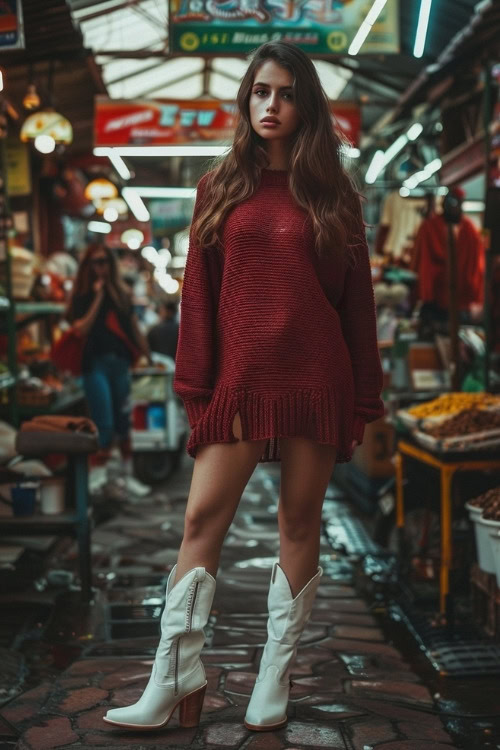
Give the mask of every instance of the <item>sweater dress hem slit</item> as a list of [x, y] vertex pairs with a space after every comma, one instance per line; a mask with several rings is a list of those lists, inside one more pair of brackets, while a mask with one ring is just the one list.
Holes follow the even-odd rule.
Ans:
[[337, 405], [334, 390], [326, 387], [285, 390], [264, 393], [234, 386], [219, 380], [204, 412], [194, 425], [186, 446], [187, 453], [195, 459], [199, 446], [206, 444], [240, 442], [233, 432], [233, 422], [238, 411], [240, 415], [243, 441], [268, 440], [258, 463], [281, 462], [280, 437], [303, 437], [319, 443], [335, 446], [337, 450], [336, 463], [349, 462], [352, 457], [351, 445], [352, 435], [338, 435]]

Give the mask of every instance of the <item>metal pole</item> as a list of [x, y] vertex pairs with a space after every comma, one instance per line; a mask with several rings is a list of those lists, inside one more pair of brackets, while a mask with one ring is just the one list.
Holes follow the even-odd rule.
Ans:
[[448, 261], [447, 265], [448, 285], [449, 325], [449, 331], [451, 346], [451, 387], [454, 392], [460, 390], [460, 378], [459, 345], [458, 329], [459, 329], [457, 292], [457, 267], [456, 246], [454, 232], [454, 226], [451, 222], [447, 222], [448, 232]]

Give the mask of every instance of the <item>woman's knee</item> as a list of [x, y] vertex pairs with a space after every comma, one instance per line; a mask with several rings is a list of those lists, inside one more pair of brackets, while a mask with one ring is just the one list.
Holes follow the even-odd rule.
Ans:
[[305, 509], [297, 511], [286, 510], [282, 506], [278, 515], [280, 535], [285, 537], [288, 541], [300, 543], [316, 537], [319, 533], [321, 524], [321, 514], [312, 514], [310, 509]]
[[184, 520], [184, 538], [191, 540], [199, 539], [205, 536], [207, 539], [211, 539], [219, 530], [222, 535], [225, 533], [225, 520], [221, 513], [215, 508], [203, 507], [197, 507], [191, 508], [187, 507]]

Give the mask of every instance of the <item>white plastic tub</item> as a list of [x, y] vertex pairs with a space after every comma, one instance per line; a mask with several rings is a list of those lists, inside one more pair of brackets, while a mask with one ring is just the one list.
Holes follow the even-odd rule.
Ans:
[[477, 554], [479, 560], [480, 537], [479, 535], [478, 524], [478, 520], [482, 514], [482, 507], [474, 506], [467, 502], [465, 506], [469, 514], [470, 521], [472, 522], [474, 529], [475, 538]]
[[40, 497], [41, 512], [44, 514], [58, 514], [63, 512], [65, 508], [65, 479], [60, 477], [51, 477], [43, 480], [41, 484]]
[[475, 523], [477, 551], [479, 567], [485, 572], [490, 573], [496, 573], [496, 569], [492, 546], [490, 542], [490, 532], [496, 530], [500, 530], [500, 521], [485, 519], [481, 514]]
[[492, 555], [494, 560], [497, 583], [497, 585], [500, 589], [500, 529], [490, 529], [489, 535]]

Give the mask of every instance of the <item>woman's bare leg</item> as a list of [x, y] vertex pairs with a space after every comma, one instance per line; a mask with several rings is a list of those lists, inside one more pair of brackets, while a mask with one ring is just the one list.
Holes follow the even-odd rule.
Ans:
[[335, 464], [337, 450], [334, 446], [322, 444], [302, 437], [295, 438], [280, 438], [281, 466], [281, 481], [278, 514], [280, 537], [280, 564], [288, 578], [294, 597], [316, 573], [319, 559], [321, 519], [322, 508], [326, 492]]
[[233, 422], [233, 434], [240, 439], [235, 443], [213, 443], [200, 446], [196, 455], [184, 522], [184, 533], [178, 557], [175, 581], [180, 580], [185, 573], [196, 566], [204, 566], [211, 575], [216, 576], [222, 544], [236, 511], [242, 494], [264, 450], [267, 440], [249, 441], [242, 441], [240, 414], [237, 413]]

